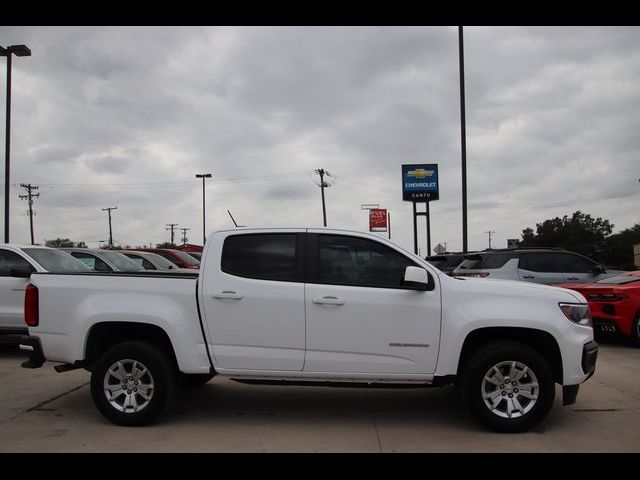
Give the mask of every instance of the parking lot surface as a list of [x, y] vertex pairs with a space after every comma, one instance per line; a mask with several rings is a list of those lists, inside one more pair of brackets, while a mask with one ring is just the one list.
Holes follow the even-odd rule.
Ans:
[[582, 386], [576, 404], [564, 408], [561, 404], [561, 389], [557, 387], [556, 401], [548, 418], [533, 431], [520, 434], [497, 434], [481, 428], [465, 410], [454, 388], [395, 389], [259, 386], [240, 384], [218, 376], [201, 388], [179, 390], [174, 408], [155, 425], [138, 429], [112, 425], [98, 413], [90, 397], [88, 372], [80, 369], [58, 375], [49, 362], [41, 369], [30, 370], [19, 367], [26, 358], [12, 343], [0, 343], [0, 452], [397, 452], [640, 452], [640, 351], [621, 341], [602, 340], [595, 375]]

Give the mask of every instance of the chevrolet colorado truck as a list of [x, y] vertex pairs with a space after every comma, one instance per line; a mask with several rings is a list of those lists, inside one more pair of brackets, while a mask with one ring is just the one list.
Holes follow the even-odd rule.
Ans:
[[368, 386], [458, 386], [468, 410], [483, 426], [502, 433], [528, 430], [545, 418], [555, 399], [555, 384], [562, 385], [563, 404], [575, 403], [580, 385], [594, 373], [597, 352], [586, 298], [575, 291], [523, 282], [449, 277], [419, 257], [374, 234], [323, 228], [246, 228], [214, 231], [208, 236], [199, 275], [159, 276], [125, 273], [33, 274], [25, 293], [25, 318], [30, 334], [21, 339], [21, 348], [30, 352], [24, 367], [38, 368], [46, 361], [57, 362], [57, 372], [83, 367], [91, 372], [90, 391], [97, 408], [108, 420], [121, 425], [152, 424], [168, 407], [179, 384], [203, 384], [217, 374], [245, 383]]

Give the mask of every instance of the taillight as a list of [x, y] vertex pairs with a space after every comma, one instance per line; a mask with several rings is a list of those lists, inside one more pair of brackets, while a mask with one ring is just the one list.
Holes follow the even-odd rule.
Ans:
[[591, 301], [604, 302], [616, 302], [625, 300], [629, 297], [623, 294], [613, 293], [606, 293], [604, 294], [593, 294], [587, 295], [587, 300]]
[[37, 327], [39, 324], [39, 308], [38, 303], [39, 299], [38, 290], [36, 286], [32, 284], [28, 284], [26, 288], [25, 294], [24, 311], [25, 320], [26, 324], [30, 327]]

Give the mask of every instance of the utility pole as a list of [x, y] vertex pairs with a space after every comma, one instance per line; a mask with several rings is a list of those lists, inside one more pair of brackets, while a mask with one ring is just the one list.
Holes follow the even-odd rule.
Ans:
[[460, 83], [461, 141], [461, 159], [462, 181], [462, 229], [463, 253], [467, 253], [468, 249], [467, 214], [467, 176], [466, 153], [466, 129], [465, 106], [464, 60], [463, 26], [458, 26], [459, 48], [459, 61]]
[[321, 168], [314, 171], [320, 176], [320, 184], [318, 185], [321, 189], [322, 204], [323, 216], [323, 223], [325, 227], [327, 226], [326, 211], [325, 201], [324, 188], [327, 187], [327, 188], [331, 186], [329, 182], [324, 180], [325, 174], [327, 177], [331, 177], [331, 174], [327, 171]]
[[174, 245], [174, 231], [178, 224], [176, 223], [172, 223], [170, 224], [166, 224], [167, 227], [170, 227], [164, 229], [168, 231], [170, 230], [171, 232], [171, 244]]
[[103, 208], [102, 211], [108, 211], [109, 229], [109, 248], [113, 248], [112, 226], [111, 217], [111, 210], [114, 210], [118, 208], [117, 206], [115, 207], [111, 207]]
[[206, 241], [206, 236], [205, 213], [205, 179], [208, 178], [212, 178], [212, 174], [210, 173], [204, 173], [200, 174], [196, 174], [196, 178], [202, 178], [202, 191], [203, 221], [203, 247]]
[[31, 190], [37, 190], [39, 187], [35, 185], [21, 183], [20, 186], [27, 190], [27, 195], [19, 195], [19, 199], [28, 199], [28, 203], [29, 209], [28, 211], [30, 219], [30, 225], [31, 245], [34, 245], [34, 238], [33, 217], [34, 213], [32, 208], [33, 202], [33, 198], [39, 197], [40, 193], [33, 194]]
[[491, 250], [491, 235], [497, 232], [493, 231], [486, 231], [483, 233], [487, 233], [488, 235], [489, 246], [488, 249]]
[[186, 243], [188, 240], [187, 236], [186, 238], [186, 232], [191, 229], [189, 228], [180, 228], [180, 229], [183, 233], [183, 237], [182, 242], [183, 240], [183, 245], [186, 245]]

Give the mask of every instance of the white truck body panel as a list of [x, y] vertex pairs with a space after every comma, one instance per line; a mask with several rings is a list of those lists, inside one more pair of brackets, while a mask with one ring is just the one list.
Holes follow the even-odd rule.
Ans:
[[158, 326], [165, 331], [172, 342], [180, 370], [187, 373], [207, 373], [210, 366], [199, 325], [196, 301], [196, 280], [192, 278], [116, 276], [91, 274], [87, 275], [60, 275], [44, 274], [35, 276], [31, 282], [39, 288], [40, 303], [45, 310], [41, 313], [43, 320], [37, 328], [30, 328], [30, 332], [40, 337], [45, 356], [48, 360], [69, 363], [84, 359], [86, 342], [90, 328], [103, 322], [136, 322]]

